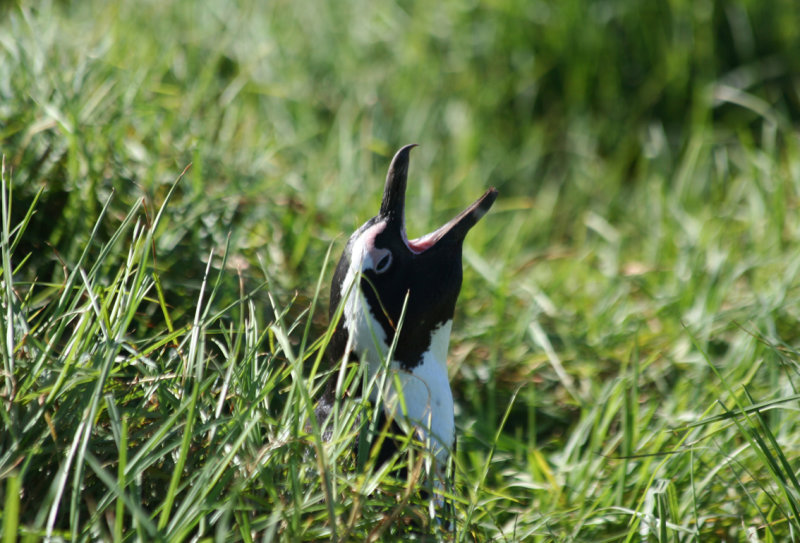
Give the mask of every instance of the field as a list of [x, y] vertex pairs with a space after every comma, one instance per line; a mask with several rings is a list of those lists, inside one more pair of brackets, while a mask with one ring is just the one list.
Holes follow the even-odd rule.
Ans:
[[[0, 523], [3, 541], [356, 541], [360, 540], [758, 542], [800, 541], [800, 51], [800, 5], [795, 0], [491, 1], [342, 0], [337, 2], [21, 1], [0, 4], [0, 153], [3, 157], [0, 239]], [[360, 432], [351, 422], [367, 407], [348, 401], [327, 444], [308, 420], [328, 375], [328, 287], [335, 263], [349, 234], [377, 211], [386, 170], [394, 150], [413, 141], [407, 209], [409, 236], [421, 235], [439, 226], [493, 185], [501, 195], [466, 240], [462, 289], [450, 349], [450, 374], [457, 405], [456, 522], [452, 533], [427, 520], [424, 498], [417, 491], [422, 456], [413, 444], [396, 461], [410, 466], [406, 480], [349, 453]]]

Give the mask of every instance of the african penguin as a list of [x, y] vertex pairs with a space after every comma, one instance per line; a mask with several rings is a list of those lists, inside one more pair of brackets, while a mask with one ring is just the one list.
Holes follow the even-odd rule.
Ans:
[[[337, 363], [347, 359], [359, 360], [366, 365], [367, 378], [374, 381], [369, 397], [373, 405], [380, 400], [383, 414], [411, 431], [434, 455], [437, 473], [441, 473], [455, 444], [454, 403], [447, 372], [447, 355], [454, 312], [462, 281], [462, 247], [466, 234], [491, 207], [498, 193], [493, 187], [457, 216], [435, 231], [414, 240], [407, 239], [404, 212], [410, 150], [417, 144], [401, 147], [394, 157], [388, 171], [379, 213], [364, 224], [350, 237], [336, 268], [331, 287], [329, 315], [332, 320], [342, 303], [342, 314], [329, 347], [329, 353]], [[329, 414], [334, 397], [333, 387], [329, 387], [316, 409], [321, 425]], [[405, 312], [391, 360], [386, 360], [397, 331], [405, 304]], [[389, 458], [382, 450], [381, 458]]]

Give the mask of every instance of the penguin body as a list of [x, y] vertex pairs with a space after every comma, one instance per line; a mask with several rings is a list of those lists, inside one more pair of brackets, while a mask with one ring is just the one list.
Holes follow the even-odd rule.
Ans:
[[[392, 161], [387, 177], [379, 214], [369, 220], [350, 237], [337, 266], [332, 283], [329, 315], [333, 319], [341, 303], [342, 314], [329, 347], [329, 352], [336, 364], [346, 358], [366, 364], [367, 379], [371, 382], [369, 401], [382, 405], [382, 415], [391, 419], [426, 445], [436, 459], [437, 471], [442, 471], [455, 444], [454, 406], [447, 370], [447, 355], [454, 312], [462, 281], [462, 245], [467, 232], [488, 211], [498, 194], [493, 187], [461, 213], [438, 230], [412, 241], [406, 237], [404, 211], [409, 155], [414, 144], [400, 148]], [[331, 387], [318, 408], [317, 415], [322, 422], [329, 412], [333, 396]], [[397, 335], [391, 360], [386, 360]]]

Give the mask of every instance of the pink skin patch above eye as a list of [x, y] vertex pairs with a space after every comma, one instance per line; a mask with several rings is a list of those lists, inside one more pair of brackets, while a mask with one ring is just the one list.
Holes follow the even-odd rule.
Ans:
[[364, 259], [369, 259], [370, 261], [369, 269], [375, 269], [386, 254], [391, 254], [388, 249], [380, 248], [375, 246], [375, 238], [384, 231], [387, 226], [385, 222], [379, 222], [374, 225], [365, 231], [363, 235]]
[[380, 233], [384, 231], [387, 225], [385, 222], [378, 222], [372, 226], [365, 231], [361, 237], [366, 248], [371, 249], [375, 247], [375, 239]]

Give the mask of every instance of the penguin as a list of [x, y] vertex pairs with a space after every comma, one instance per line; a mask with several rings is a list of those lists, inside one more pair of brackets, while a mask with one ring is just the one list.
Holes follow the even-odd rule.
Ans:
[[[493, 187], [446, 224], [424, 236], [409, 241], [405, 226], [405, 200], [410, 153], [417, 144], [410, 144], [401, 148], [392, 159], [386, 179], [379, 213], [356, 230], [349, 239], [334, 272], [330, 294], [329, 318], [333, 321], [341, 304], [341, 315], [327, 349], [335, 364], [354, 359], [365, 365], [370, 403], [379, 405], [378, 414], [396, 423], [403, 431], [410, 432], [429, 450], [435, 463], [433, 471], [438, 481], [435, 486], [441, 488], [442, 475], [456, 442], [453, 397], [448, 377], [447, 356], [454, 313], [462, 282], [462, 246], [467, 233], [493, 205], [498, 193]], [[330, 384], [317, 406], [316, 414], [321, 427], [332, 411], [335, 387]], [[379, 461], [386, 461], [394, 451], [395, 441], [386, 440], [379, 455]]]

